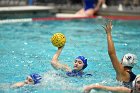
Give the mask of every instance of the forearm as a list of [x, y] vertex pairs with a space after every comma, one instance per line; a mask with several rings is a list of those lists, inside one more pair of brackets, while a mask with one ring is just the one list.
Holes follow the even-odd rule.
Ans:
[[112, 64], [114, 68], [117, 73], [121, 73], [119, 72], [123, 70], [120, 69], [122, 69], [120, 64], [116, 55], [114, 44], [113, 40], [112, 39], [111, 32], [109, 33], [107, 33], [107, 37], [108, 47], [108, 53], [111, 60]]
[[16, 83], [12, 85], [11, 84], [11, 88], [16, 88], [23, 87], [25, 84], [25, 82], [18, 82]]
[[98, 86], [93, 86], [93, 89], [98, 89], [106, 91], [116, 92], [123, 93], [121, 92], [125, 93], [129, 93], [130, 89], [129, 89], [125, 87], [115, 87], [109, 86], [97, 85]]
[[51, 61], [58, 62], [58, 59], [62, 51], [62, 49], [58, 49], [54, 55], [52, 59], [53, 60]]
[[108, 90], [108, 87], [107, 86], [99, 85], [92, 85], [92, 89], [97, 89], [104, 90]]
[[106, 86], [104, 87], [105, 89], [106, 90], [114, 92], [125, 93], [130, 93], [131, 89], [124, 87], [119, 86], [121, 87], [114, 87]]
[[109, 55], [113, 55], [112, 54], [116, 55], [114, 44], [114, 41], [113, 43], [111, 32], [108, 32], [107, 35], [108, 48], [108, 51]]
[[52, 59], [51, 64], [54, 68], [58, 68], [56, 67], [60, 64], [59, 63], [58, 59], [62, 51], [62, 48], [58, 48], [58, 49], [54, 55]]
[[58, 69], [60, 69], [66, 71], [71, 71], [71, 69], [66, 65], [60, 63], [58, 59], [62, 51], [63, 47], [59, 48], [58, 49], [54, 55], [52, 59], [51, 64], [53, 67], [53, 68]]

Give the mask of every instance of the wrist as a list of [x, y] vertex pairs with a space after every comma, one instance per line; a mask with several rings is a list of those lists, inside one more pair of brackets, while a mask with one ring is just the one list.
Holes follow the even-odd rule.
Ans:
[[107, 35], [111, 35], [111, 32], [106, 32]]

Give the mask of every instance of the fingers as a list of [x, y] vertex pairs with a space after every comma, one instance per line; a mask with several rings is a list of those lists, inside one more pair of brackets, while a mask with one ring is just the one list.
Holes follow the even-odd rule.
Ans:
[[108, 27], [107, 24], [108, 23], [104, 23], [106, 24], [101, 26], [105, 29]]
[[59, 49], [63, 49], [65, 45], [64, 45], [60, 47], [57, 48]]
[[112, 29], [113, 28], [112, 24], [112, 20], [110, 20], [105, 24], [106, 28], [111, 28]]
[[112, 20], [109, 20], [109, 25], [112, 26]]
[[106, 33], [110, 33], [113, 27], [112, 22], [112, 20], [108, 20], [107, 24], [106, 22], [104, 26], [102, 24], [102, 26], [106, 32]]
[[106, 28], [109, 26], [107, 25], [109, 24], [105, 23]]
[[103, 24], [102, 26], [106, 32], [106, 33], [110, 33], [113, 27], [112, 22], [112, 20], [108, 20], [107, 24], [106, 22], [104, 26]]
[[112, 20], [109, 20], [107, 23], [108, 28], [110, 26], [112, 26]]
[[112, 30], [113, 26], [113, 24], [111, 27]]
[[64, 46], [60, 47], [58, 47], [58, 50], [63, 49]]

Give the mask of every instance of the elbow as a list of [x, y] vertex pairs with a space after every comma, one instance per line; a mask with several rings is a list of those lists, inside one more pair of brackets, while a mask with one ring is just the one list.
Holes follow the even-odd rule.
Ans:
[[56, 63], [56, 61], [54, 60], [53, 61], [52, 59], [51, 64], [53, 67]]
[[58, 65], [57, 61], [52, 60], [51, 62], [51, 66], [55, 69], [57, 70], [58, 69]]
[[52, 66], [55, 67], [58, 65], [58, 60], [52, 60], [51, 63]]
[[51, 61], [51, 65], [52, 67], [56, 67], [56, 65], [55, 61]]

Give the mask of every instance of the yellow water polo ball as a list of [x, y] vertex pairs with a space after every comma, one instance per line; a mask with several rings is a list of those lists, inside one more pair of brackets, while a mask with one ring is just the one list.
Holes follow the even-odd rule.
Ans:
[[65, 35], [61, 33], [56, 33], [51, 37], [51, 41], [53, 45], [57, 47], [61, 47], [65, 45], [66, 39]]

